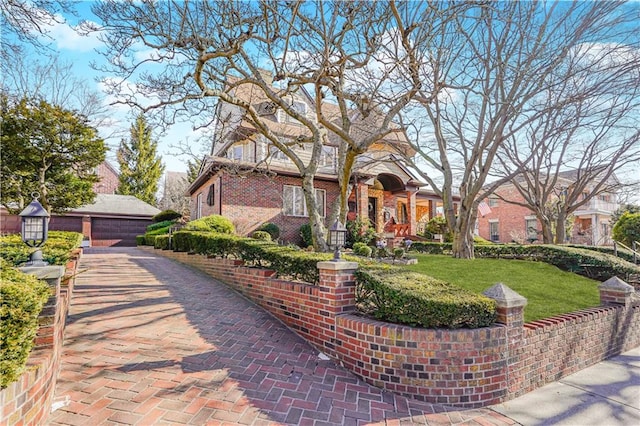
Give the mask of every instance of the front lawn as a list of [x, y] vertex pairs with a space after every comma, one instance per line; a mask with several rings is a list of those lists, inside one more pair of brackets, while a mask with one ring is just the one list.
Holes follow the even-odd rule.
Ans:
[[411, 253], [412, 257], [418, 258], [418, 264], [405, 266], [407, 269], [447, 281], [474, 292], [481, 293], [496, 283], [501, 282], [526, 298], [529, 302], [525, 308], [525, 321], [528, 322], [599, 305], [598, 282], [559, 269], [546, 263], [517, 260], [495, 259], [482, 259], [464, 260], [442, 255], [428, 255]]

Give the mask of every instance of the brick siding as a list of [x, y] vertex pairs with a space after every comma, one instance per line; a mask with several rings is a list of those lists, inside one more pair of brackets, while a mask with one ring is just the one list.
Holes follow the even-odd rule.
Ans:
[[[301, 186], [301, 179], [297, 177], [280, 176], [270, 177], [258, 174], [243, 176], [220, 172], [208, 179], [191, 197], [191, 210], [193, 219], [197, 210], [196, 202], [198, 194], [202, 194], [202, 216], [220, 214], [230, 219], [240, 234], [248, 235], [266, 222], [275, 223], [280, 229], [280, 240], [297, 244], [302, 242], [300, 235], [300, 227], [309, 221], [307, 217], [301, 217], [287, 216], [283, 214], [283, 189], [284, 185]], [[338, 200], [339, 190], [336, 182], [324, 181], [316, 179], [314, 185], [316, 189], [322, 189], [326, 191], [326, 214], [329, 214], [330, 208]], [[207, 194], [211, 185], [215, 185], [215, 197], [213, 206], [207, 205]]]
[[505, 323], [479, 329], [431, 330], [380, 322], [354, 314], [355, 279], [352, 271], [336, 271], [320, 268], [320, 284], [316, 286], [273, 278], [273, 271], [243, 267], [240, 261], [156, 250], [155, 252], [195, 267], [224, 282], [262, 306], [323, 352], [337, 359], [346, 367], [373, 385], [424, 401], [473, 408], [504, 402], [607, 358], [640, 345], [640, 304], [610, 305], [524, 324], [522, 308], [501, 308], [498, 318]]

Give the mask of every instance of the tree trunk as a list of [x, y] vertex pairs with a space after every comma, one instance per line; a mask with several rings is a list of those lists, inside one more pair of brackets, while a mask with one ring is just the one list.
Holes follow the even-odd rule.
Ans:
[[542, 228], [543, 243], [546, 244], [551, 244], [554, 242], [553, 237], [553, 233], [551, 224], [549, 220], [550, 219], [541, 219], [540, 217], [540, 221]]
[[310, 223], [314, 250], [321, 252], [327, 252], [329, 249], [325, 239], [326, 230], [322, 218], [318, 212], [313, 182], [313, 178], [305, 175], [302, 180], [302, 186], [307, 208], [307, 211]]
[[564, 244], [566, 241], [566, 216], [564, 212], [560, 211], [558, 214], [556, 221], [556, 235], [555, 244]]
[[452, 254], [454, 258], [474, 259], [473, 223], [473, 216], [471, 211], [470, 211], [461, 203], [457, 218], [454, 223], [456, 223], [452, 248]]

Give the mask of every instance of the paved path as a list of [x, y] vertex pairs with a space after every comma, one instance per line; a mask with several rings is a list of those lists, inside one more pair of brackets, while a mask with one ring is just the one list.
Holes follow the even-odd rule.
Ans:
[[317, 351], [264, 311], [230, 289], [200, 272], [165, 258], [133, 248], [91, 249], [85, 251], [79, 268], [89, 270], [78, 277], [72, 302], [56, 396], [57, 402], [69, 397], [70, 403], [56, 410], [50, 417], [51, 425], [81, 425], [120, 424], [143, 425], [190, 424], [198, 425], [235, 424], [259, 425], [278, 424], [320, 425], [403, 424], [426, 424], [509, 425], [515, 422], [489, 409], [450, 411], [446, 407], [419, 402], [371, 387], [331, 361], [319, 359]]

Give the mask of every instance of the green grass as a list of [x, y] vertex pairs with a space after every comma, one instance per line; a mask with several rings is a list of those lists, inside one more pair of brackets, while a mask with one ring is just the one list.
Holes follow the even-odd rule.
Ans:
[[411, 256], [418, 258], [418, 264], [405, 266], [410, 270], [444, 280], [474, 292], [481, 293], [496, 283], [501, 282], [527, 299], [528, 303], [525, 309], [525, 321], [528, 322], [599, 305], [598, 282], [559, 269], [546, 263], [500, 259], [456, 259], [449, 256], [417, 254], [411, 252]]

